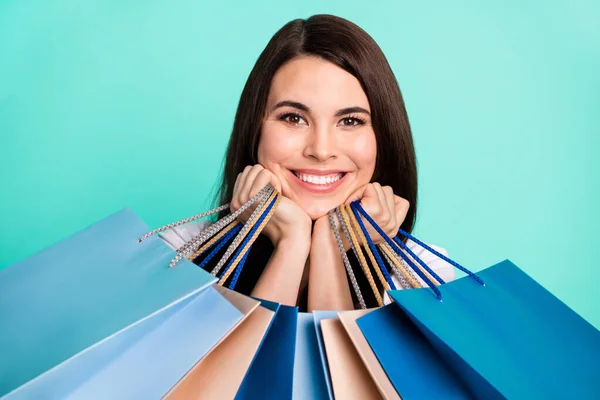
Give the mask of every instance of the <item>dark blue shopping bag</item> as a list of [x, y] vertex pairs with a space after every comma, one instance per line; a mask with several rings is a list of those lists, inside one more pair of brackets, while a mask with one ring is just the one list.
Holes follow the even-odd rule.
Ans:
[[[122, 360], [121, 366], [139, 364], [140, 356], [149, 356], [143, 348], [153, 348], [152, 343], [165, 343], [163, 335], [174, 332], [165, 325], [167, 320], [181, 327], [204, 321], [204, 330], [212, 331], [204, 339], [214, 336], [214, 342], [196, 348], [198, 358], [241, 318], [241, 313], [216, 293], [205, 293], [215, 281], [214, 277], [185, 259], [172, 268], [167, 267], [175, 254], [159, 237], [152, 236], [139, 244], [138, 239], [150, 229], [131, 209], [126, 208], [94, 224], [88, 228], [0, 272], [0, 396], [10, 393], [9, 398], [53, 397], [62, 398], [84, 388], [96, 388], [95, 395], [102, 395], [103, 384], [95, 384], [102, 375], [118, 376], [117, 361]], [[181, 371], [196, 361], [189, 359], [190, 349], [178, 351], [175, 345], [172, 352], [150, 361], [168, 360], [172, 368], [176, 363]], [[166, 379], [168, 374], [148, 385], [158, 389], [151, 394], [159, 395], [180, 377], [173, 375]], [[221, 310], [216, 318], [198, 318], [211, 307]], [[184, 315], [197, 317], [196, 322]], [[170, 336], [171, 341], [182, 338]]]
[[292, 393], [298, 312], [298, 308], [261, 300], [261, 305], [276, 312], [274, 319], [251, 366], [248, 371], [237, 394], [236, 399], [250, 400], [254, 399], [269, 400], [292, 399]]
[[426, 337], [444, 359], [481, 398], [531, 399], [536, 398], [600, 398], [600, 370], [597, 363], [600, 358], [600, 332], [510, 261], [506, 260], [476, 273], [485, 283], [485, 287], [467, 277], [439, 286], [444, 302], [439, 302], [428, 289], [389, 291], [390, 295]]
[[[396, 290], [388, 291], [392, 298], [425, 337], [440, 357], [467, 385], [476, 397], [484, 399], [503, 399], [600, 398], [600, 373], [596, 362], [600, 357], [600, 332], [511, 262], [507, 260], [474, 274], [401, 229], [399, 235], [410, 240], [470, 275], [447, 284], [438, 276], [400, 240], [388, 238], [359, 204], [355, 201], [352, 205], [354, 212], [362, 215], [378, 232], [392, 249], [426, 282], [430, 289]], [[439, 286], [427, 278], [423, 271], [427, 271], [438, 282]], [[375, 248], [365, 229], [361, 226], [370, 246]], [[357, 320], [360, 327], [362, 318], [367, 319], [369, 315]], [[403, 389], [396, 387], [401, 395]]]
[[457, 374], [447, 365], [421, 332], [397, 306], [390, 304], [357, 319], [357, 323], [363, 334], [394, 387], [403, 399], [470, 399], [474, 396]]

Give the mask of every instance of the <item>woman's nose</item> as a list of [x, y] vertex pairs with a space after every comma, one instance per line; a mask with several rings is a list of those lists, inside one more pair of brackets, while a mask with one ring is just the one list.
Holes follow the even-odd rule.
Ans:
[[334, 129], [333, 127], [329, 127], [324, 124], [314, 124], [307, 137], [307, 142], [305, 146], [304, 155], [307, 157], [315, 159], [319, 161], [325, 161], [331, 158], [337, 157], [338, 151]]

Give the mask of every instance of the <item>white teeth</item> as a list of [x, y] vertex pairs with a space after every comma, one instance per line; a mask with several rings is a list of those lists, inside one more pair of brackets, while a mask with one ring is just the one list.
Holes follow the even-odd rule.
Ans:
[[301, 180], [313, 184], [320, 185], [324, 185], [333, 183], [337, 181], [343, 177], [343, 173], [329, 175], [323, 176], [325, 175], [313, 175], [298, 173], [295, 172], [295, 175]]

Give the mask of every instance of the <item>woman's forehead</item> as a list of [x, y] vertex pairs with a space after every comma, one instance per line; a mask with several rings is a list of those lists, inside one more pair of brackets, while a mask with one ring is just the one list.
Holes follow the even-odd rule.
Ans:
[[273, 78], [269, 94], [268, 107], [272, 107], [282, 101], [292, 101], [302, 103], [314, 111], [336, 111], [342, 108], [358, 106], [369, 110], [369, 104], [368, 99], [357, 78], [343, 69], [332, 63], [319, 57], [311, 56], [305, 56], [295, 59], [283, 65], [277, 72]]

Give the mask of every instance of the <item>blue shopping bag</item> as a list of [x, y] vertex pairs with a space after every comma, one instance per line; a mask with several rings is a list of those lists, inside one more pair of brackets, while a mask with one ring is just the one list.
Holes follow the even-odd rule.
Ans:
[[323, 370], [324, 371], [325, 381], [327, 387], [329, 399], [333, 400], [334, 398], [333, 390], [327, 357], [321, 329], [321, 322], [323, 319], [336, 318], [338, 317], [338, 311], [334, 310], [315, 310], [313, 314], [317, 338], [317, 342]]
[[219, 293], [211, 287], [181, 302], [162, 313], [158, 313], [127, 330], [72, 358], [33, 381], [8, 395], [6, 399], [55, 398], [89, 399], [94, 398], [129, 399], [160, 398], [238, 322], [241, 318], [241, 313]]
[[293, 391], [292, 398], [295, 400], [305, 399], [309, 400], [324, 399], [329, 398], [326, 382], [325, 374], [322, 363], [315, 328], [314, 316], [310, 313], [302, 313], [298, 313], [296, 342], [294, 366], [293, 385]]
[[445, 364], [443, 360], [419, 330], [397, 306], [390, 304], [357, 319], [357, 323], [363, 334], [394, 387], [402, 399], [472, 399], [473, 395], [457, 374]]
[[531, 399], [600, 398], [600, 374], [598, 364], [600, 357], [600, 332], [509, 260], [505, 260], [476, 274], [485, 282], [484, 286], [467, 276], [438, 287], [443, 297], [442, 303], [427, 289], [388, 291], [397, 306], [403, 310], [447, 363], [458, 373], [480, 399]]
[[[130, 208], [126, 208], [26, 259], [0, 271], [0, 350], [0, 396], [13, 392], [16, 397], [21, 390], [30, 390], [39, 384], [43, 386], [52, 381], [43, 377], [67, 361], [111, 340], [110, 351], [96, 353], [96, 362], [84, 362], [69, 384], [62, 381], [56, 388], [58, 395], [64, 389], [77, 387], [81, 382], [100, 371], [100, 367], [111, 362], [112, 356], [129, 347], [158, 324], [159, 320], [180, 311], [194, 302], [194, 298], [216, 281], [213, 277], [185, 259], [172, 268], [168, 268], [169, 262], [176, 254], [159, 237], [152, 236], [139, 244], [138, 239], [150, 229]], [[52, 392], [48, 392], [46, 397], [53, 397]]]
[[270, 399], [277, 400], [292, 399], [292, 393], [298, 312], [298, 308], [261, 300], [262, 305], [276, 312], [273, 322], [250, 368], [247, 373], [237, 394], [235, 399], [257, 399], [266, 400]]

